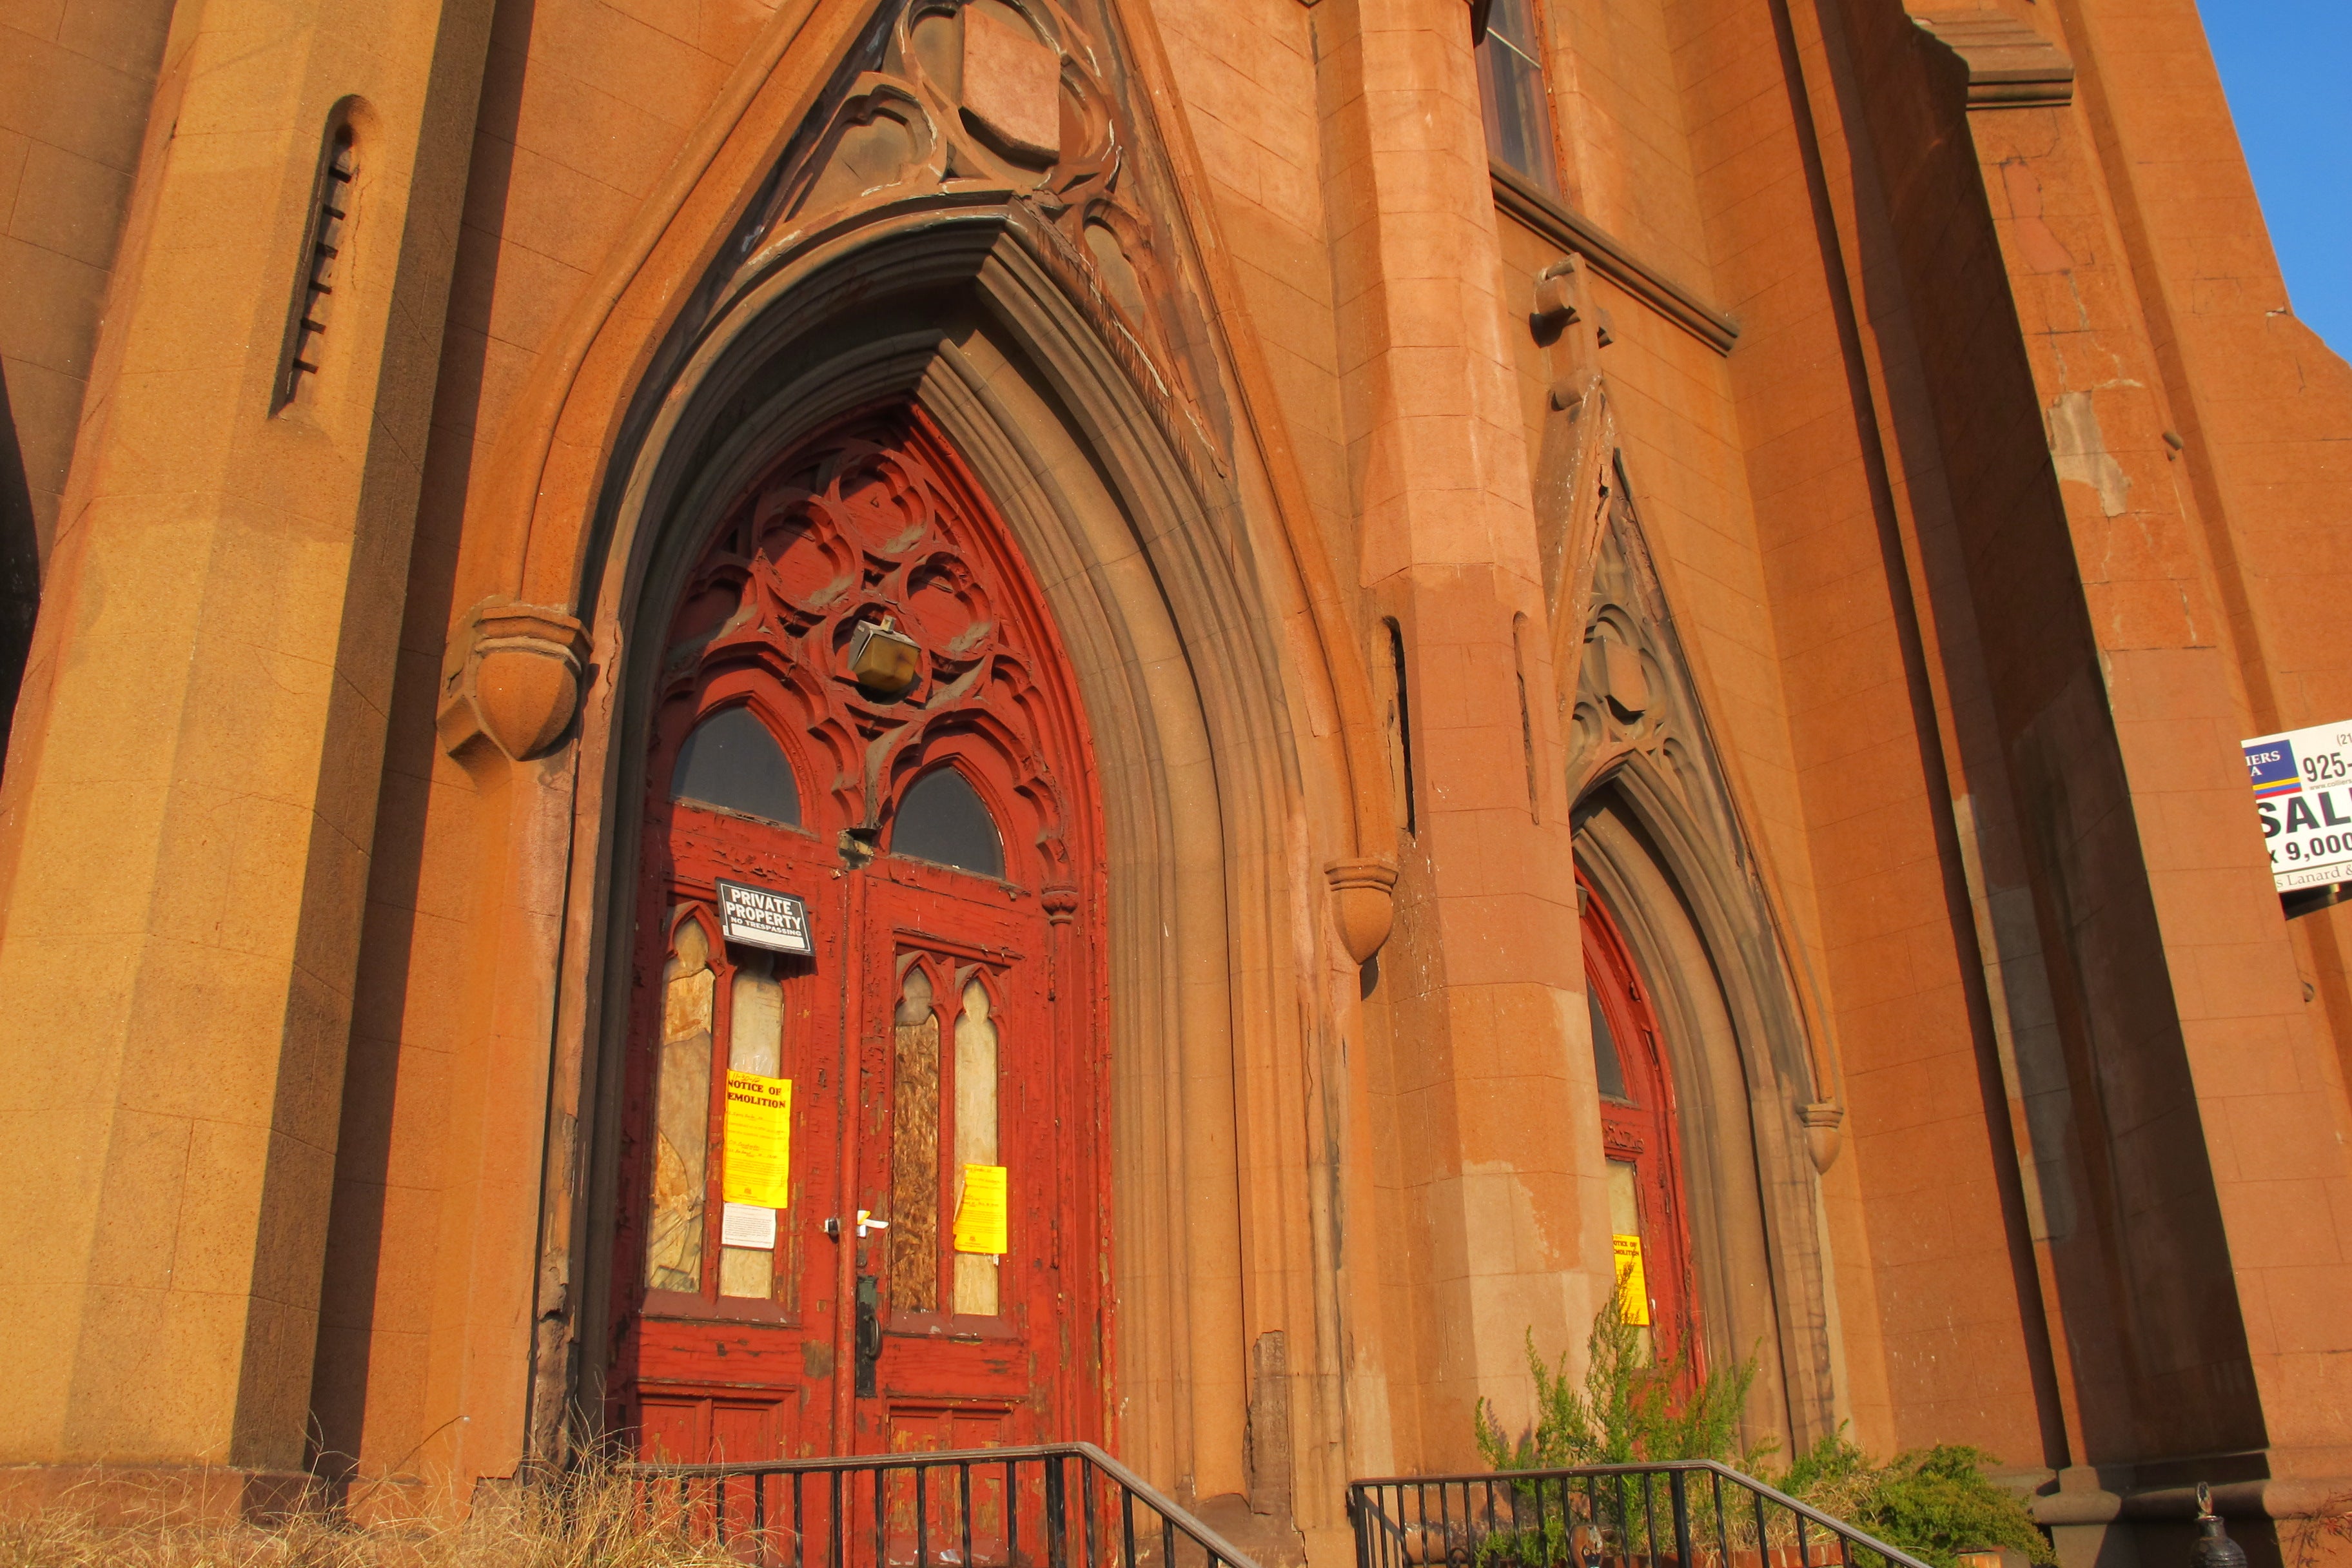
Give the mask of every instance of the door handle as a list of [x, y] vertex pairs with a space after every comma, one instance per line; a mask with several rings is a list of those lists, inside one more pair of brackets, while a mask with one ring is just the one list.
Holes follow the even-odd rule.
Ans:
[[875, 1276], [859, 1276], [856, 1286], [855, 1349], [856, 1352], [855, 1390], [858, 1397], [874, 1397], [877, 1394], [877, 1366], [884, 1341], [879, 1311], [878, 1281]]

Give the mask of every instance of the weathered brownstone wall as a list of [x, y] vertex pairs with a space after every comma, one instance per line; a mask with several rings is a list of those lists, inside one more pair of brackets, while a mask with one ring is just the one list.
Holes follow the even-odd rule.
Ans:
[[503, 1471], [520, 1445], [528, 1335], [510, 1305], [531, 1291], [542, 1116], [513, 1097], [544, 1093], [543, 1064], [486, 1024], [484, 958], [504, 911], [476, 873], [496, 840], [499, 800], [440, 749], [433, 729], [452, 602], [457, 552], [478, 485], [518, 393], [566, 317], [573, 313], [772, 12], [757, 3], [640, 7], [510, 0], [496, 7], [466, 188], [412, 554], [373, 858], [383, 868], [368, 893], [366, 953], [355, 1012], [312, 1400], [330, 1472], [370, 1478]]
[[0, 225], [0, 713], [13, 708], [59, 509], [133, 176], [138, 169], [172, 6], [163, 0], [74, 6], [60, 1], [20, 8], [0, 21], [0, 190], [7, 193], [5, 225]]
[[[1685, 724], [1672, 773], [1719, 877], [1665, 895], [1718, 937], [1728, 889], [1753, 943], [1687, 964], [1719, 996], [1748, 1171], [1778, 1229], [1737, 1249], [1772, 1343], [1755, 1423], [1897, 1447], [1980, 1444], [2084, 1531], [2208, 1471], [2242, 1514], [2305, 1512], [2352, 1468], [2344, 1426], [2352, 913], [2282, 921], [2231, 750], [2242, 736], [2346, 715], [2352, 668], [2337, 642], [2352, 374], [2290, 315], [2189, 1], [1548, 0], [1540, 15], [1565, 188], [1553, 205], [1495, 183], [1462, 0], [1082, 0], [1166, 282], [1147, 305], [1194, 430], [1194, 511], [1154, 511], [1118, 483], [1103, 422], [1146, 407], [1047, 374], [1035, 325], [995, 295], [940, 289], [940, 354], [989, 384], [1036, 462], [1020, 499], [1103, 734], [1157, 733], [1106, 772], [1115, 837], [1119, 1317], [1123, 1442], [1148, 1470], [1322, 1560], [1345, 1554], [1345, 1476], [1468, 1465], [1476, 1402], [1524, 1417], [1526, 1348], [1572, 1350], [1609, 1291], [1610, 1226], [1578, 941], [1576, 752], [1596, 517], [1635, 531]], [[0, 1020], [15, 1126], [59, 1110], [31, 1090], [60, 1037], [92, 1053], [64, 1095], [93, 1167], [10, 1178], [4, 1287], [41, 1348], [0, 1461], [315, 1468], [371, 1492], [457, 1498], [547, 1447], [602, 1341], [597, 1051], [613, 1047], [610, 909], [632, 658], [635, 481], [732, 234], [871, 16], [864, 0], [419, 0], [385, 26], [309, 14], [269, 36], [310, 74], [240, 121], [233, 92], [198, 95], [218, 167], [143, 132], [169, 10], [188, 80], [202, 88], [247, 0], [35, 9], [0, 72], [0, 344], [29, 529], [46, 555], [61, 494], [89, 498], [89, 521], [43, 606], [37, 705], [0, 783], [0, 974], [34, 997], [70, 955], [104, 954], [75, 1000]], [[308, 184], [319, 115], [362, 79], [397, 155], [362, 214], [368, 350], [305, 426], [255, 404]], [[579, 640], [582, 710], [545, 752], [515, 763], [463, 726], [471, 611], [506, 599]], [[155, 1218], [190, 1192], [210, 1204], [177, 1283]], [[100, 318], [134, 176], [152, 237]], [[141, 890], [114, 926], [77, 916], [73, 887], [107, 877]], [[215, 1079], [155, 1104], [134, 1088], [152, 1063], [202, 1061]], [[89, 1370], [166, 1318], [184, 1334], [121, 1376]], [[1166, 574], [1169, 547], [1218, 562], [1218, 595]], [[168, 1154], [216, 1123], [233, 1147], [205, 1165]], [[110, 1275], [112, 1225], [154, 1255]], [[107, 427], [71, 437], [87, 376]], [[1533, 319], [1549, 274], [1577, 318]]]
[[[16, 1002], [0, 1034], [8, 1121], [43, 1147], [6, 1174], [5, 1292], [20, 1359], [0, 1451], [54, 1478], [87, 1466], [223, 1467], [268, 1486], [302, 1467], [332, 1161], [397, 616], [450, 258], [436, 239], [463, 195], [446, 154], [472, 122], [484, 16], [459, 5], [385, 12], [363, 39], [320, 9], [219, 3], [176, 11], [150, 121], [163, 126], [140, 163], [35, 641], [0, 790], [1, 985]], [[348, 110], [365, 154], [352, 198], [380, 218], [340, 259], [332, 351], [291, 405], [277, 395], [330, 114]]]

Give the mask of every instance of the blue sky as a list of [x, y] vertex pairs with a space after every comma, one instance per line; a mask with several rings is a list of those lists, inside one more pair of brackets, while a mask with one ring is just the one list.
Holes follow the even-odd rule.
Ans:
[[2201, 0], [2205, 26], [2296, 313], [2339, 353], [2352, 356], [2352, 0]]

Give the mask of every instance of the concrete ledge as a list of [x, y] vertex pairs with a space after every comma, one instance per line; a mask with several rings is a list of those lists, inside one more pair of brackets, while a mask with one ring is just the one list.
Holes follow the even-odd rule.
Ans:
[[0, 1516], [21, 1518], [54, 1507], [68, 1507], [105, 1526], [217, 1524], [271, 1521], [320, 1507], [326, 1495], [321, 1479], [304, 1473], [224, 1468], [76, 1464], [0, 1466]]

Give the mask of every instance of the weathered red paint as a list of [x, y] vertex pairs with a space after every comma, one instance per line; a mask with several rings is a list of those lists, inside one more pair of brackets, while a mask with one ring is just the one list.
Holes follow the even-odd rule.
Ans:
[[1654, 1336], [1661, 1357], [1688, 1345], [1694, 1374], [1704, 1372], [1704, 1343], [1699, 1326], [1673, 1085], [1664, 1036], [1652, 996], [1618, 928], [1597, 892], [1580, 876], [1584, 912], [1580, 922], [1587, 982], [1615, 1037], [1629, 1094], [1625, 1102], [1604, 1097], [1600, 1100], [1606, 1157], [1633, 1164]]
[[[772, 464], [740, 496], [680, 594], [649, 749], [614, 1269], [610, 1418], [648, 1454], [734, 1459], [1108, 1435], [1108, 984], [1099, 954], [1104, 893], [1094, 766], [1073, 674], [1038, 590], [1003, 525], [945, 438], [917, 408], [893, 407], [842, 421]], [[783, 963], [783, 1074], [794, 1079], [793, 1207], [779, 1217], [780, 1286], [773, 1303], [719, 1297], [719, 1132], [734, 954], [715, 944], [714, 1091], [702, 1292], [652, 1291], [643, 1284], [653, 1090], [664, 965], [677, 919], [709, 917], [719, 877], [793, 892], [807, 901], [816, 953]], [[1011, 1235], [995, 1318], [904, 1311], [887, 1301], [887, 1237], [828, 1237], [824, 1220], [888, 1212], [893, 1005], [905, 963], [934, 964], [945, 1062], [962, 979], [982, 975], [999, 1029], [1000, 1160], [1011, 1172]], [[803, 826], [787, 829], [668, 798], [677, 749], [698, 721], [740, 702], [774, 735], [795, 773]], [[1003, 881], [888, 854], [892, 809], [912, 779], [940, 764], [961, 771], [990, 809], [1004, 840]], [[924, 647], [923, 674], [899, 701], [875, 700], [846, 675], [842, 646], [857, 620], [887, 613]], [[874, 1276], [886, 1295], [876, 1395], [852, 1397], [852, 1301], [857, 1276]]]

